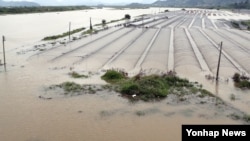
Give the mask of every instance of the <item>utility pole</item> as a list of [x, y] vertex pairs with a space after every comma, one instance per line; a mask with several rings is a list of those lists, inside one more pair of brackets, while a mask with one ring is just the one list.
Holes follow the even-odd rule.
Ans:
[[71, 30], [71, 22], [69, 22], [69, 42], [70, 42]]
[[91, 16], [90, 18], [90, 28], [91, 32], [93, 29], [92, 25]]
[[3, 48], [3, 52], [4, 62], [4, 66], [6, 72], [6, 63], [5, 50], [5, 43], [6, 39], [5, 41], [5, 36], [2, 36]]
[[223, 42], [221, 42], [220, 47], [220, 51], [218, 63], [217, 70], [216, 79], [217, 83], [219, 79], [219, 73], [220, 63], [221, 59], [222, 49]]

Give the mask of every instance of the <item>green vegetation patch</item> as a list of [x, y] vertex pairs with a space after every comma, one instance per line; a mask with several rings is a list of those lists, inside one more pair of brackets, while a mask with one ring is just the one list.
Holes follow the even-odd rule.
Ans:
[[248, 27], [247, 29], [250, 30], [250, 20], [246, 20], [248, 21], [242, 21], [241, 24], [244, 25]]
[[250, 115], [244, 115], [243, 119], [245, 120], [243, 121], [250, 122]]
[[115, 83], [120, 81], [126, 78], [126, 74], [123, 72], [122, 71], [108, 70], [101, 78], [107, 82], [110, 83]]
[[70, 93], [71, 92], [76, 93], [74, 92], [79, 92], [84, 89], [83, 88], [81, 85], [80, 85], [73, 82], [65, 82], [59, 85], [56, 85], [56, 87], [62, 88], [66, 93]]
[[[73, 96], [74, 95], [89, 94], [94, 94], [99, 91], [105, 90], [110, 92], [113, 91], [121, 93], [122, 97], [128, 98], [132, 101], [140, 101], [138, 100], [147, 101], [156, 101], [161, 100], [165, 98], [170, 94], [172, 95], [176, 95], [179, 101], [185, 101], [188, 99], [188, 95], [195, 95], [199, 98], [203, 98], [208, 96], [213, 97], [215, 96], [208, 91], [204, 89], [202, 89], [202, 85], [200, 85], [196, 82], [190, 82], [186, 79], [179, 78], [175, 74], [171, 73], [166, 74], [162, 75], [154, 75], [144, 76], [140, 74], [130, 78], [126, 75], [129, 75], [123, 71], [109, 70], [100, 78], [111, 84], [99, 86], [91, 85], [80, 85], [73, 82], [65, 82], [58, 85], [54, 85], [49, 88], [52, 89], [58, 89], [56, 88], [62, 89], [65, 95], [69, 94]], [[69, 74], [74, 78], [79, 78], [86, 77], [88, 76], [77, 74], [79, 73], [73, 72]]]
[[249, 82], [250, 78], [243, 75], [238, 74], [240, 73], [235, 73], [233, 77], [232, 78], [234, 82], [234, 85], [239, 88], [244, 89], [250, 89], [250, 80]]
[[68, 34], [74, 34], [82, 31], [86, 29], [87, 28], [82, 27], [84, 28], [79, 28], [72, 31], [70, 33], [68, 32], [62, 33], [64, 34], [49, 36], [44, 38], [43, 40], [46, 41], [50, 40], [54, 40], [68, 36], [70, 35]]
[[235, 120], [242, 120], [246, 122], [247, 123], [249, 123], [250, 121], [250, 115], [244, 114], [246, 113], [240, 114], [232, 113], [234, 114], [230, 114], [229, 117]]
[[176, 76], [171, 74], [159, 75], [152, 75], [146, 76], [138, 75], [134, 77], [130, 78], [126, 77], [126, 73], [113, 70], [108, 70], [102, 77], [102, 79], [112, 84], [117, 86], [116, 91], [117, 91], [122, 94], [122, 96], [126, 97], [132, 100], [138, 100], [149, 101], [160, 100], [165, 98], [170, 94], [174, 94], [179, 96], [182, 101], [186, 100], [182, 96], [189, 94], [195, 94], [200, 97], [202, 98], [206, 96], [214, 96], [210, 92], [206, 90], [201, 88], [201, 86], [196, 83], [189, 82], [187, 79], [182, 79]]
[[102, 90], [99, 86], [91, 85], [81, 85], [74, 82], [65, 82], [57, 85], [53, 85], [48, 88], [51, 90], [56, 90], [61, 89], [63, 90], [63, 94], [66, 95], [74, 96], [78, 95], [87, 94], [94, 94], [101, 90]]
[[68, 74], [73, 78], [88, 78], [88, 76], [79, 74], [80, 73], [75, 72], [72, 72]]

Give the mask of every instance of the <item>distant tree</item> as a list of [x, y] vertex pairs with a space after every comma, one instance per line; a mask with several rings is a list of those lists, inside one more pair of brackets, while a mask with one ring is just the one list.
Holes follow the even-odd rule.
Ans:
[[125, 19], [126, 19], [130, 20], [131, 18], [132, 17], [128, 14], [125, 14]]
[[127, 15], [126, 13], [124, 18], [126, 19], [126, 24], [125, 22], [124, 26], [127, 26], [131, 18], [132, 17], [128, 14]]
[[103, 27], [106, 26], [106, 20], [104, 18], [102, 21], [102, 25]]

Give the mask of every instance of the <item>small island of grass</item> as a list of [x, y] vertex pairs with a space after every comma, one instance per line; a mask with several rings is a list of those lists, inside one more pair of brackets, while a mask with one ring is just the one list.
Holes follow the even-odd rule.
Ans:
[[155, 75], [143, 76], [139, 74], [131, 78], [127, 77], [127, 75], [125, 72], [121, 72], [113, 70], [108, 70], [101, 78], [112, 85], [116, 86], [116, 91], [117, 91], [122, 94], [122, 96], [126, 97], [132, 100], [138, 100], [149, 101], [160, 100], [166, 98], [169, 94], [173, 94], [178, 95], [179, 99], [185, 100], [184, 96], [187, 95], [192, 94], [196, 94], [198, 97], [213, 96], [210, 92], [204, 89], [202, 89], [202, 85], [197, 84], [199, 83], [194, 83], [190, 82], [186, 79], [184, 79], [177, 77], [174, 73], [170, 72], [166, 74], [162, 75]]
[[54, 40], [68, 36], [70, 34], [74, 34], [82, 31], [86, 29], [87, 28], [82, 27], [84, 28], [79, 28], [72, 31], [70, 33], [68, 32], [63, 33], [59, 35], [48, 36], [48, 37], [43, 38], [44, 41], [53, 40]]

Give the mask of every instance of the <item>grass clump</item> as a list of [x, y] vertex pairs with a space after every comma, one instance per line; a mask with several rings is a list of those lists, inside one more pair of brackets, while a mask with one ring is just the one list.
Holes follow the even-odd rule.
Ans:
[[126, 77], [125, 73], [121, 72], [122, 71], [108, 70], [101, 78], [107, 82], [111, 83], [115, 83], [120, 81], [126, 78]]
[[243, 121], [250, 122], [250, 115], [244, 115], [243, 119], [245, 120]]
[[238, 74], [240, 73], [235, 73], [233, 77], [232, 78], [234, 82], [234, 85], [239, 88], [244, 89], [250, 89], [250, 81], [249, 80], [250, 78], [243, 75]]
[[133, 81], [127, 81], [129, 82], [125, 82], [122, 86], [121, 89], [121, 93], [128, 94], [129, 95], [138, 94], [139, 92], [139, 88], [138, 84], [131, 82]]
[[250, 30], [250, 20], [246, 20], [248, 21], [242, 21], [241, 24], [244, 25], [248, 27], [247, 29]]
[[145, 116], [147, 114], [143, 111], [137, 111], [134, 113], [138, 116]]
[[162, 80], [159, 76], [155, 75], [150, 75], [152, 76], [146, 76], [139, 80], [135, 81], [135, 82], [139, 87], [139, 94], [140, 94], [151, 97], [156, 98], [166, 97], [168, 93], [169, 85]]
[[138, 79], [137, 76], [124, 81], [119, 83], [120, 88], [120, 92], [124, 95], [128, 97], [134, 97], [134, 99], [136, 99], [146, 101], [154, 100], [164, 98], [167, 96], [168, 92], [169, 86], [165, 84], [159, 76], [155, 75], [150, 75], [152, 76], [145, 76]]
[[[54, 40], [65, 37], [69, 35], [69, 32], [66, 32], [59, 35], [55, 35], [46, 37], [42, 40], [46, 41], [50, 40]], [[84, 28], [79, 28], [74, 30], [70, 32], [70, 34], [74, 34], [82, 31], [86, 29], [87, 28], [82, 27]]]
[[79, 74], [80, 73], [75, 72], [72, 72], [68, 74], [73, 78], [88, 78], [88, 76]]
[[59, 85], [57, 85], [58, 87], [63, 89], [66, 93], [74, 93], [79, 92], [83, 90], [82, 86], [73, 82], [65, 82]]
[[50, 90], [60, 90], [60, 93], [62, 89], [64, 95], [76, 96], [86, 94], [95, 94], [99, 91], [103, 91], [102, 90], [100, 86], [92, 85], [81, 85], [74, 82], [66, 82], [56, 85], [52, 85], [47, 88]]
[[233, 113], [227, 116], [234, 120], [242, 120], [246, 122], [246, 123], [250, 123], [250, 115], [244, 114], [246, 113], [240, 114]]

